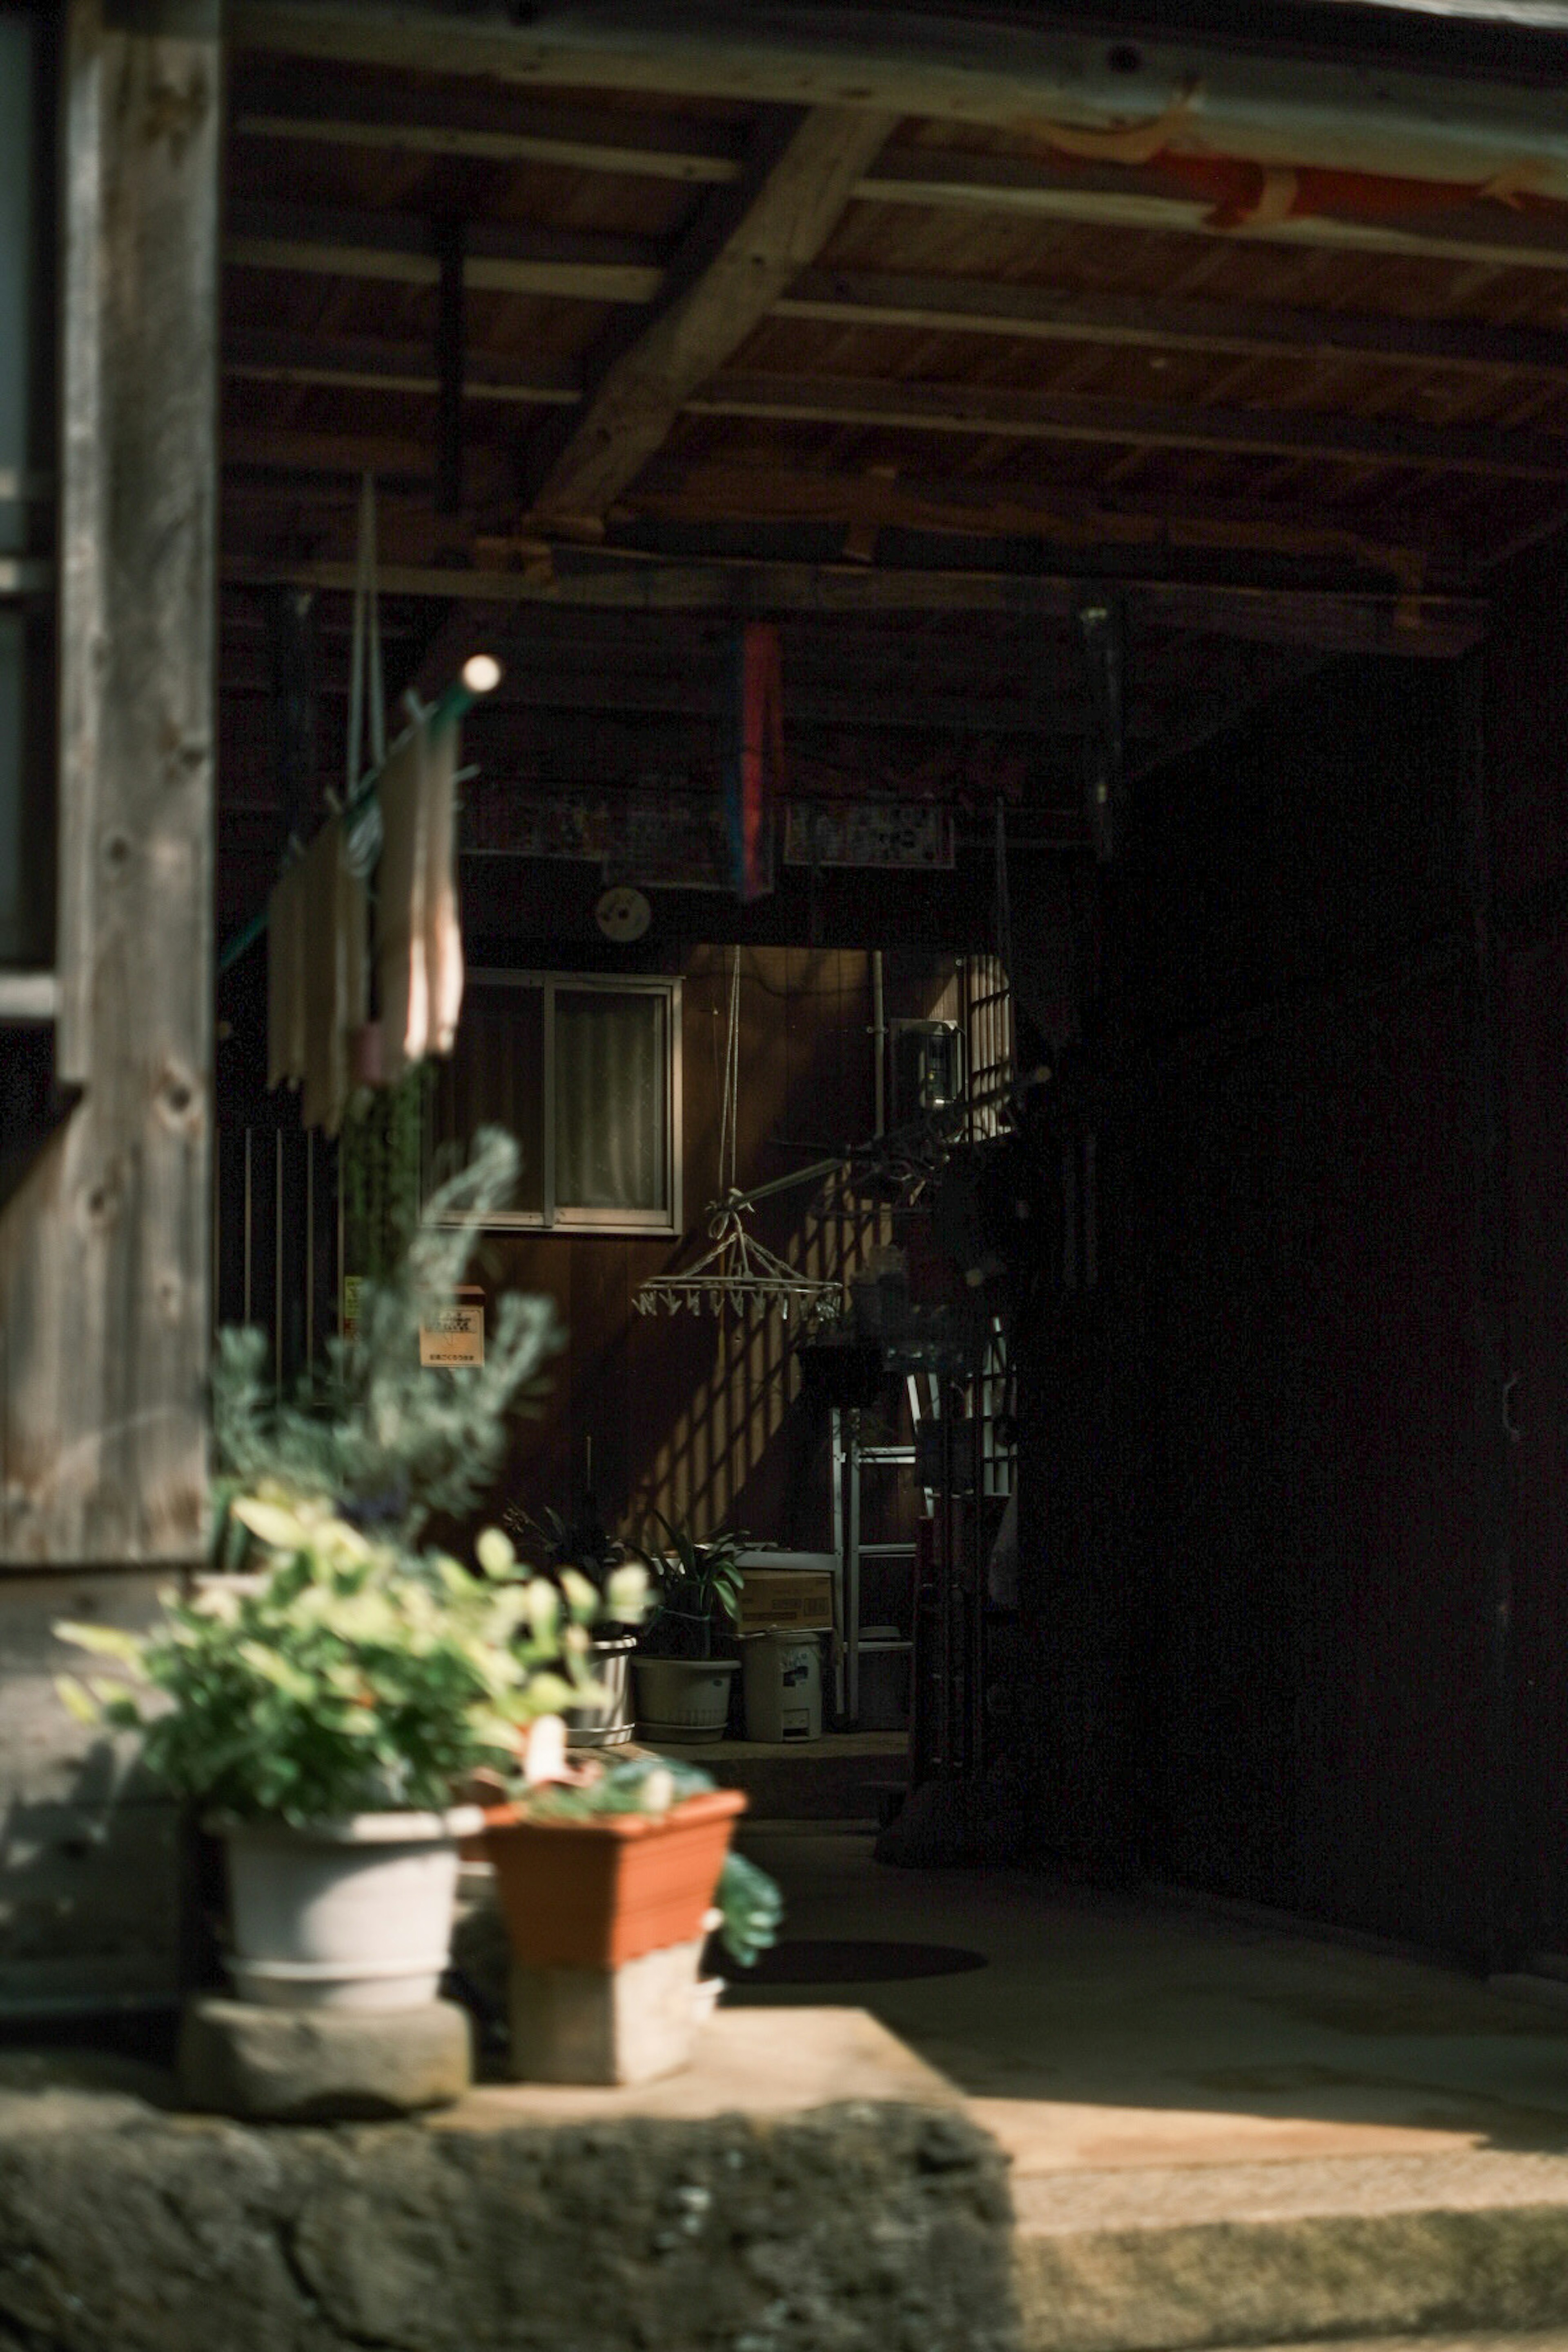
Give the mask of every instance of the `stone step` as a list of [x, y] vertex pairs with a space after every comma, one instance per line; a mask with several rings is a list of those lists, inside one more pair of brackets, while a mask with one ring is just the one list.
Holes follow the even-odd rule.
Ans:
[[1199, 2352], [1199, 2347], [1295, 2346], [1311, 2339], [1418, 2339], [1428, 2352], [1439, 2343], [1539, 2344], [1542, 2352], [1568, 2352], [1568, 2156], [1479, 2148], [1439, 2156], [1394, 2156], [1046, 2173], [1014, 2179], [1016, 2274], [1024, 2352]]
[[868, 1822], [878, 1818], [879, 1796], [906, 1778], [908, 1739], [902, 1733], [827, 1733], [816, 1741], [773, 1743], [732, 1740], [681, 1745], [660, 1741], [661, 1752], [700, 1766], [721, 1786], [742, 1789], [748, 1795], [752, 1820], [788, 1821]]

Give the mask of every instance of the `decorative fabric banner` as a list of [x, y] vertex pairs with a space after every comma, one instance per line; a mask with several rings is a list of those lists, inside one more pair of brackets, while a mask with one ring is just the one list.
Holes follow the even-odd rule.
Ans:
[[724, 763], [724, 796], [730, 842], [732, 887], [743, 903], [753, 900], [772, 889], [773, 811], [783, 789], [783, 706], [780, 644], [776, 628], [767, 624], [747, 624], [738, 639], [730, 740]]

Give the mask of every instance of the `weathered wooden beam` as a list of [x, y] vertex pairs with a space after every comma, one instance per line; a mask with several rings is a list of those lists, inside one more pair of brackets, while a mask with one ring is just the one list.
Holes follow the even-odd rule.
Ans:
[[[727, 561], [682, 562], [564, 550], [551, 565], [515, 570], [384, 565], [379, 577], [383, 593], [479, 602], [499, 607], [542, 604], [564, 607], [766, 615], [988, 613], [1068, 621], [1083, 593], [1083, 579], [1054, 574]], [[1229, 583], [1119, 580], [1133, 617], [1164, 628], [1196, 628], [1266, 643], [1317, 646], [1325, 651], [1373, 652], [1446, 658], [1472, 647], [1484, 633], [1488, 606], [1479, 600], [1428, 595], [1417, 599], [1342, 591], [1242, 587]], [[224, 576], [237, 584], [286, 579], [336, 593], [353, 593], [355, 576], [352, 562], [229, 558]]]
[[[439, 284], [441, 264], [436, 230], [430, 221], [393, 214], [244, 200], [230, 206], [222, 257], [229, 268], [295, 271], [434, 287]], [[665, 275], [651, 247], [643, 241], [601, 236], [535, 231], [503, 224], [474, 222], [468, 231], [463, 281], [468, 289], [640, 306], [656, 299]]]
[[726, 184], [740, 177], [741, 166], [729, 146], [698, 136], [691, 126], [654, 115], [619, 122], [613, 115], [557, 108], [479, 89], [434, 95], [387, 82], [371, 93], [303, 79], [297, 75], [264, 82], [251, 76], [231, 115], [231, 131], [237, 137], [510, 163], [538, 163], [560, 169], [665, 180], [690, 185]]
[[1129, 546], [1266, 553], [1309, 561], [1333, 561], [1386, 573], [1417, 590], [1431, 560], [1428, 549], [1390, 542], [1327, 523], [1309, 523], [1262, 509], [1205, 509], [1201, 502], [1164, 500], [1147, 511], [1113, 506], [1089, 493], [1009, 488], [1003, 492], [983, 482], [932, 481], [863, 473], [791, 470], [781, 465], [700, 461], [678, 469], [670, 484], [638, 485], [621, 502], [628, 511], [668, 520], [816, 520], [851, 526], [985, 538], [1025, 538], [1080, 547]]
[[1546, 214], [1515, 208], [1501, 201], [1457, 200], [1451, 211], [1389, 217], [1277, 211], [1260, 201], [1256, 213], [1237, 218], [1152, 163], [1136, 172], [1115, 163], [1058, 168], [1043, 141], [1040, 159], [936, 149], [904, 149], [885, 157], [855, 191], [861, 201], [929, 208], [1003, 212], [1036, 220], [1169, 234], [1173, 232], [1403, 258], [1432, 258], [1494, 268], [1568, 269], [1568, 207]]
[[210, 1320], [208, 1277], [216, 507], [217, 255], [221, 47], [216, 0], [121, 12], [94, 0], [69, 0], [65, 58], [58, 898], [57, 1074], [83, 1095], [0, 1214], [0, 1561], [55, 1568], [195, 1560], [203, 1552]]
[[1099, 443], [1277, 457], [1551, 481], [1568, 479], [1568, 436], [1479, 426], [1427, 426], [1381, 417], [1340, 416], [1290, 409], [1236, 408], [1042, 394], [988, 386], [835, 377], [775, 377], [726, 372], [685, 403], [690, 414], [849, 425], [881, 431], [973, 435], [1024, 440]]
[[685, 403], [740, 346], [795, 276], [814, 259], [839, 218], [852, 189], [892, 128], [892, 119], [857, 110], [813, 109], [797, 121], [765, 126], [738, 186], [710, 198], [675, 257], [656, 315], [639, 334], [606, 354], [585, 391], [584, 410], [552, 459], [532, 502], [541, 518], [594, 522], [662, 444]]
[[1467, 319], [1432, 320], [1237, 301], [1069, 291], [1018, 284], [883, 271], [819, 269], [804, 272], [773, 308], [773, 316], [830, 324], [1161, 350], [1189, 350], [1237, 358], [1280, 357], [1313, 362], [1339, 358], [1472, 373], [1568, 375], [1568, 334], [1550, 329], [1493, 325]]
[[[1183, 449], [1548, 482], [1568, 480], [1568, 436], [1488, 426], [1444, 425], [1280, 408], [1239, 408], [1036, 394], [987, 385], [849, 377], [790, 376], [721, 371], [684, 398], [685, 413], [715, 418], [747, 417], [786, 424], [829, 424], [880, 432]], [[350, 474], [364, 467], [423, 479], [433, 463], [426, 444], [401, 436], [300, 433], [286, 427], [236, 426], [224, 436], [226, 462]], [[631, 475], [633, 445], [629, 438], [612, 454], [613, 441], [594, 444], [595, 472], [582, 477], [577, 504], [539, 509], [542, 520], [573, 520], [611, 505]], [[651, 452], [651, 407], [635, 448]]]
[[[426, 345], [390, 342], [373, 338], [271, 333], [238, 323], [226, 332], [223, 352], [224, 373], [233, 380], [436, 398], [440, 389], [431, 351]], [[530, 365], [525, 372], [515, 362], [469, 349], [465, 356], [465, 399], [523, 406], [576, 405], [582, 398], [575, 371], [563, 366]]]
[[1055, 126], [1115, 137], [1122, 152], [1141, 144], [1233, 156], [1277, 167], [1307, 163], [1477, 186], [1530, 165], [1542, 193], [1568, 195], [1568, 128], [1554, 88], [1500, 85], [1295, 55], [1201, 40], [1151, 42], [1037, 16], [1033, 22], [889, 6], [784, 11], [729, 0], [541, 0], [517, 20], [418, 0], [232, 0], [227, 26], [237, 48], [489, 77], [516, 88], [633, 90], [779, 105], [837, 105], [998, 126]]

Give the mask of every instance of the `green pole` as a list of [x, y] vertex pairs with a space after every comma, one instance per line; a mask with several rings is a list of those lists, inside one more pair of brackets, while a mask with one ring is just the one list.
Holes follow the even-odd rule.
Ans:
[[[220, 976], [232, 968], [265, 932], [268, 926], [268, 909], [265, 905], [226, 940], [218, 958], [217, 970]], [[444, 689], [425, 717], [433, 729], [459, 720], [479, 698], [460, 678]], [[387, 761], [369, 773], [351, 793], [342, 813], [345, 817], [356, 816], [375, 795]], [[400, 747], [405, 736], [394, 749], [394, 754]]]

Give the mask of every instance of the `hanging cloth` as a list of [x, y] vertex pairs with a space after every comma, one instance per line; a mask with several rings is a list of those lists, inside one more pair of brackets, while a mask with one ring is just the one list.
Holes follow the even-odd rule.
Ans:
[[285, 868], [269, 897], [268, 917], [268, 1082], [270, 1088], [300, 1083], [306, 1069], [306, 987], [305, 906], [302, 869], [297, 858]]
[[389, 1084], [430, 1053], [447, 1054], [454, 1041], [463, 992], [464, 968], [458, 909], [455, 849], [457, 725], [449, 720], [434, 732], [424, 714], [392, 752], [379, 781], [383, 844], [376, 905], [376, 959], [383, 1032], [384, 1072]]
[[305, 1041], [302, 1117], [305, 1123], [336, 1135], [352, 1086], [353, 1039], [366, 1015], [366, 928], [364, 887], [350, 865], [342, 819], [334, 818], [318, 833], [300, 866], [304, 911]]

